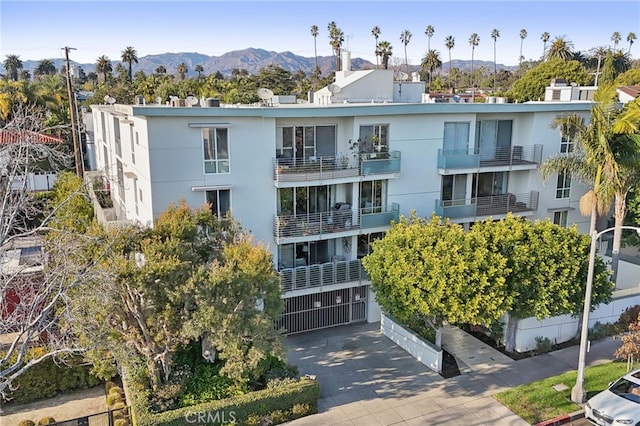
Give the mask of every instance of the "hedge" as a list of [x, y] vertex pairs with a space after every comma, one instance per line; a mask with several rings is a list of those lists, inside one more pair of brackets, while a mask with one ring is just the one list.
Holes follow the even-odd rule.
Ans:
[[151, 413], [149, 409], [149, 398], [150, 390], [143, 385], [132, 381], [126, 382], [125, 387], [134, 425], [141, 426], [182, 426], [186, 423], [194, 425], [235, 423], [238, 424], [247, 424], [257, 417], [272, 417], [273, 424], [284, 422], [317, 412], [317, 402], [320, 392], [319, 385], [316, 380], [302, 378], [298, 381], [284, 384], [274, 388], [269, 388], [233, 397], [160, 413]]
[[[90, 373], [91, 365], [79, 365], [84, 362], [81, 356], [72, 357], [70, 364], [76, 364], [71, 367], [61, 363], [58, 365], [54, 359], [49, 358], [31, 367], [13, 381], [12, 385], [15, 389], [8, 394], [11, 404], [20, 404], [51, 397], [61, 393], [65, 393], [76, 390], [89, 388], [98, 385], [101, 381]], [[0, 400], [0, 405], [7, 404]]]

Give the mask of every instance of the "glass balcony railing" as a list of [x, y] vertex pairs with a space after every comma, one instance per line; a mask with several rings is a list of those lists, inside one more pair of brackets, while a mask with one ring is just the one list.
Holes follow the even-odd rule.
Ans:
[[471, 152], [464, 150], [438, 150], [438, 168], [443, 169], [451, 169], [474, 168], [499, 166], [538, 165], [541, 163], [542, 155], [542, 144], [526, 146], [493, 147], [484, 149], [476, 149]]
[[391, 221], [398, 222], [399, 220], [399, 206], [397, 203], [393, 203], [390, 208], [364, 208], [360, 209], [360, 228], [368, 228], [384, 226], [390, 226]]
[[349, 261], [340, 261], [309, 265], [292, 268], [286, 268], [279, 271], [280, 283], [280, 287], [282, 292], [307, 288], [319, 287], [356, 281], [368, 278], [362, 267], [360, 260], [351, 260]]
[[399, 151], [393, 151], [386, 153], [375, 153], [361, 154], [360, 158], [361, 164], [361, 174], [364, 176], [373, 174], [400, 173], [400, 165], [401, 155]]
[[529, 193], [517, 194], [510, 193], [476, 198], [451, 200], [436, 200], [435, 212], [438, 216], [452, 219], [469, 218], [506, 214], [510, 212], [515, 213], [533, 211], [538, 210], [538, 203], [539, 195], [538, 191], [530, 191]]

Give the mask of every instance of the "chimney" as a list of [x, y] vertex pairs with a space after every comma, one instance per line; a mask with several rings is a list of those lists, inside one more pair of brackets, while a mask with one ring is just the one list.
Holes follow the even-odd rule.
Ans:
[[342, 50], [341, 55], [341, 65], [342, 71], [348, 72], [351, 71], [351, 65], [350, 52], [346, 50]]

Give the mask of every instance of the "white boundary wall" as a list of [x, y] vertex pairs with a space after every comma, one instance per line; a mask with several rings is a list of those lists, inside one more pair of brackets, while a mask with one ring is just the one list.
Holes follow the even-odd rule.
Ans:
[[434, 345], [425, 341], [417, 335], [401, 326], [387, 316], [383, 312], [381, 315], [381, 332], [399, 346], [410, 354], [415, 358], [433, 371], [440, 372], [442, 368], [442, 350], [436, 349]]

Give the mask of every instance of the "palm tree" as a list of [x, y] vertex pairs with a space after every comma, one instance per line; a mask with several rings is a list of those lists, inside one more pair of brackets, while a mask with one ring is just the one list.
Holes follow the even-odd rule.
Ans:
[[469, 43], [472, 48], [471, 72], [472, 98], [472, 102], [474, 101], [475, 89], [475, 84], [473, 80], [474, 70], [474, 53], [475, 49], [479, 44], [480, 39], [477, 33], [473, 33], [470, 37], [469, 39]]
[[431, 87], [433, 70], [442, 66], [442, 62], [440, 58], [440, 53], [435, 50], [429, 50], [425, 55], [422, 60], [421, 65], [421, 70], [423, 74], [429, 71], [429, 91], [431, 91]]
[[550, 38], [550, 34], [547, 32], [543, 32], [541, 36], [541, 40], [543, 41], [543, 52], [542, 59], [545, 60], [546, 56], [546, 44], [549, 40]]
[[19, 59], [19, 55], [9, 54], [11, 55], [6, 55], [6, 58], [3, 63], [7, 74], [11, 80], [16, 81], [18, 80], [18, 76], [19, 72], [23, 67], [23, 62]]
[[527, 36], [528, 35], [526, 29], [521, 29], [519, 34], [521, 39], [520, 50], [520, 54], [519, 63], [520, 67], [524, 58], [523, 55], [523, 44], [524, 40]]
[[328, 28], [330, 43], [335, 57], [336, 63], [336, 71], [339, 71], [341, 69], [340, 64], [340, 56], [342, 43], [344, 42], [344, 33], [337, 25], [334, 21], [333, 21], [328, 24]]
[[621, 74], [625, 72], [631, 68], [631, 62], [628, 54], [620, 50], [618, 50], [613, 53], [613, 65], [615, 72], [616, 77]]
[[378, 45], [376, 49], [376, 55], [380, 57], [384, 69], [388, 69], [388, 65], [389, 59], [392, 55], [392, 45], [387, 41], [381, 41]]
[[571, 60], [573, 57], [573, 43], [564, 36], [557, 36], [552, 42], [548, 51], [546, 59], [549, 60], [554, 59]]
[[310, 29], [310, 32], [314, 40], [314, 50], [315, 64], [315, 68], [314, 72], [317, 72], [318, 67], [317, 52], [317, 37], [319, 33], [319, 30], [317, 25], [312, 25]]
[[197, 64], [194, 68], [194, 69], [198, 74], [198, 75], [197, 79], [200, 80], [201, 76], [201, 75], [204, 70], [203, 66], [201, 64]]
[[132, 81], [132, 63], [138, 63], [138, 59], [137, 52], [132, 46], [127, 46], [121, 53], [121, 58], [123, 62], [128, 63], [128, 77], [129, 81]]
[[87, 74], [87, 78], [89, 82], [90, 81], [92, 85], [92, 90], [94, 90], [96, 85], [98, 81], [98, 75], [94, 72], [90, 72]]
[[451, 50], [454, 48], [455, 44], [455, 38], [450, 35], [445, 38], [445, 46], [448, 50], [449, 58], [449, 73], [448, 77], [449, 81], [449, 85], [451, 86], [451, 80], [450, 78], [452, 61], [451, 63]]
[[574, 147], [571, 152], [560, 153], [548, 158], [540, 167], [540, 173], [543, 180], [553, 173], [569, 173], [571, 177], [593, 188], [580, 198], [579, 208], [582, 214], [590, 217], [590, 235], [596, 230], [596, 217], [609, 211], [612, 202], [615, 198], [615, 228], [612, 258], [612, 268], [615, 280], [619, 255], [621, 228], [626, 213], [624, 199], [633, 182], [632, 175], [637, 175], [640, 153], [633, 139], [627, 136], [635, 132], [637, 134], [640, 121], [640, 111], [620, 115], [616, 105], [617, 96], [614, 85], [605, 85], [598, 88], [594, 95], [594, 103], [591, 108], [590, 118], [587, 125], [583, 118], [577, 114], [566, 114], [555, 119], [551, 126], [558, 127], [563, 138], [572, 141]]
[[629, 48], [628, 52], [629, 56], [631, 53], [631, 49], [632, 45], [637, 38], [636, 34], [634, 32], [630, 32], [627, 36], [627, 38], [626, 39], [629, 44]]
[[47, 75], [54, 75], [57, 71], [57, 70], [53, 62], [49, 59], [40, 60], [35, 70], [34, 71], [34, 75], [38, 76]]
[[184, 80], [185, 76], [185, 75], [188, 71], [187, 65], [183, 62], [178, 65], [176, 70], [179, 75], [181, 80]]
[[614, 50], [617, 49], [618, 42], [619, 43], [622, 39], [622, 38], [619, 32], [618, 33], [617, 31], [612, 34], [611, 41], [613, 41], [614, 45]]
[[[378, 43], [378, 39], [381, 33], [381, 29], [377, 26], [374, 26], [371, 31], [371, 33], [373, 36], [375, 40], [375, 51], [377, 51]], [[378, 55], [376, 52], [376, 68], [378, 68]]]
[[410, 31], [405, 29], [406, 30], [403, 30], [400, 36], [400, 39], [404, 46], [405, 60], [405, 66], [408, 70], [407, 44], [408, 45], [409, 43], [412, 35]]
[[500, 36], [499, 30], [497, 29], [493, 29], [491, 33], [491, 38], [493, 39], [494, 43], [494, 83], [493, 88], [495, 92], [496, 86], [497, 67], [496, 56], [496, 44], [497, 40]]
[[430, 45], [430, 41], [435, 32], [435, 30], [433, 26], [432, 25], [428, 25], [425, 30], [425, 35], [427, 36], [428, 40], [428, 47], [427, 52], [431, 51]]
[[97, 60], [95, 68], [96, 72], [103, 75], [103, 81], [106, 82], [109, 75], [113, 70], [111, 62], [106, 55], [101, 55]]
[[155, 70], [156, 74], [166, 74], [167, 72], [166, 67], [162, 65], [159, 65]]

